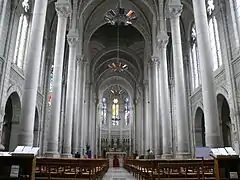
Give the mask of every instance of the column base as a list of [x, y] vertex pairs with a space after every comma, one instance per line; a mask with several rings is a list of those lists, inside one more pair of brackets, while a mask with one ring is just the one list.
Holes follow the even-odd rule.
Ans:
[[173, 155], [171, 154], [163, 154], [161, 158], [164, 159], [173, 159]]
[[0, 143], [0, 151], [4, 151], [5, 150], [5, 146], [4, 145]]
[[73, 155], [72, 154], [64, 153], [60, 155], [62, 156], [60, 157], [67, 158], [73, 157]]
[[43, 155], [46, 157], [59, 158], [60, 156], [61, 155], [57, 152], [53, 152], [49, 151], [50, 152], [47, 152]]
[[183, 152], [178, 152], [180, 153], [176, 153], [176, 159], [191, 159], [192, 157], [192, 155], [191, 154], [186, 152], [187, 153]]
[[161, 156], [163, 155], [155, 155], [155, 159], [161, 159]]

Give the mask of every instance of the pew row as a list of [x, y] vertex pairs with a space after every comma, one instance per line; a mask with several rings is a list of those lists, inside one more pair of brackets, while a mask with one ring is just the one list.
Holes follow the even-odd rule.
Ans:
[[102, 179], [102, 178], [108, 169], [108, 160], [104, 159], [89, 159], [67, 158], [47, 158], [43, 157], [41, 158], [37, 158], [36, 163], [36, 167], [35, 178], [36, 180], [45, 179], [60, 179], [58, 180], [65, 179]]
[[141, 159], [137, 160], [126, 160], [124, 166], [129, 172], [133, 174], [133, 176], [137, 179], [144, 179], [151, 180], [159, 179], [186, 180], [186, 179], [197, 180], [204, 179], [213, 180], [215, 179], [214, 174], [214, 161], [209, 159], [209, 160], [194, 159], [184, 160], [175, 160], [177, 159], [169, 160], [148, 160]]

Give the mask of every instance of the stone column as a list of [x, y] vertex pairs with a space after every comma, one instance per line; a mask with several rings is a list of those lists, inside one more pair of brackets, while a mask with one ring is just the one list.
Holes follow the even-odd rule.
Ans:
[[[74, 31], [76, 30], [70, 30], [70, 31], [67, 38], [69, 46], [69, 53], [68, 68], [67, 85], [66, 104], [66, 110], [65, 122], [64, 131], [63, 150], [62, 155], [65, 156], [72, 156], [71, 145], [72, 147], [72, 129], [74, 101], [74, 85], [76, 82], [74, 81], [75, 77], [76, 61], [76, 54], [78, 38], [77, 33]], [[77, 128], [79, 124], [77, 122]], [[78, 131], [74, 133], [78, 134]], [[78, 142], [78, 140], [75, 141]]]
[[190, 155], [189, 152], [189, 131], [188, 127], [186, 93], [185, 81], [184, 77], [183, 60], [182, 51], [181, 36], [179, 18], [181, 14], [182, 10], [182, 5], [179, 0], [179, 2], [171, 3], [169, 6], [171, 26], [173, 52], [174, 74], [175, 84], [176, 108], [176, 114], [177, 136], [177, 147], [178, 147], [176, 155], [177, 157], [182, 158]]
[[144, 144], [145, 142], [144, 148], [145, 146], [144, 152], [144, 154], [146, 150], [150, 148], [150, 146], [149, 142], [150, 142], [149, 134], [148, 130], [149, 132], [149, 122], [148, 113], [149, 115], [148, 108], [149, 101], [148, 92], [148, 83], [146, 80], [144, 83], [144, 128], [145, 126], [144, 131], [145, 131], [144, 134], [145, 138], [143, 139], [145, 139]]
[[159, 37], [158, 38], [158, 46], [160, 53], [160, 58], [161, 60], [159, 66], [160, 78], [159, 83], [160, 81], [160, 89], [159, 87], [160, 95], [161, 116], [162, 130], [162, 146], [163, 152], [162, 157], [165, 158], [171, 158], [172, 156], [172, 138], [171, 134], [172, 130], [171, 125], [171, 118], [170, 99], [170, 95], [168, 77], [167, 57], [166, 56], [166, 47], [168, 43], [168, 36], [166, 32], [161, 32]]
[[135, 140], [134, 139], [135, 146], [135, 150], [139, 152], [140, 145], [139, 141], [140, 143], [140, 132], [141, 134], [140, 130], [139, 125], [140, 127], [139, 121], [140, 117], [139, 119], [140, 114], [139, 107], [138, 96], [135, 100], [135, 109], [134, 107], [135, 111], [134, 110], [135, 118], [134, 117], [135, 124], [135, 136], [134, 134]]
[[77, 152], [81, 153], [82, 147], [81, 148], [82, 132], [82, 125], [81, 116], [83, 111], [82, 110], [82, 101], [83, 81], [83, 63], [82, 58], [81, 56], [77, 56], [77, 66], [76, 79], [75, 96], [76, 94], [75, 105], [75, 117], [73, 125], [73, 152]]
[[62, 84], [62, 79], [63, 63], [64, 53], [65, 41], [66, 33], [67, 19], [70, 12], [70, 3], [66, 1], [62, 1], [58, 0], [55, 4], [58, 17], [57, 31], [56, 40], [55, 51], [54, 60], [53, 81], [52, 103], [51, 108], [51, 115], [49, 127], [48, 132], [48, 141], [47, 150], [46, 154], [50, 156], [57, 156], [59, 155], [58, 148], [58, 140], [60, 117], [61, 96]]
[[42, 48], [44, 30], [46, 15], [47, 6], [48, 0], [36, 0], [34, 6], [32, 25], [28, 49], [27, 52], [26, 60], [28, 64], [26, 71], [24, 90], [22, 105], [20, 122], [19, 139], [18, 145], [29, 145], [29, 146], [33, 145], [33, 133], [34, 127], [35, 113], [37, 94], [39, 74]]
[[146, 147], [152, 150], [153, 148], [153, 123], [152, 116], [153, 118], [152, 111], [152, 102], [153, 94], [151, 93], [152, 91], [152, 80], [153, 82], [152, 75], [152, 62], [150, 61], [148, 61], [148, 93], [147, 91], [148, 95], [148, 99], [149, 97], [148, 104], [148, 117], [149, 121], [148, 122], [149, 124], [147, 132], [149, 135], [149, 147]]
[[121, 112], [121, 109], [120, 112], [120, 119], [122, 120], [119, 121], [120, 125], [120, 135], [119, 138], [120, 136], [119, 140], [121, 146], [122, 145], [123, 139], [123, 129], [125, 126], [125, 111]]
[[142, 134], [144, 133], [142, 127], [142, 116], [143, 116], [141, 107], [142, 105], [140, 98], [141, 97], [137, 97], [135, 104], [136, 109], [135, 113], [136, 111], [136, 119], [135, 117], [136, 121], [136, 128], [135, 132], [136, 142], [135, 140], [136, 144], [136, 151], [139, 153], [137, 154], [143, 153], [142, 150], [143, 137]]
[[82, 149], [87, 150], [85, 149], [86, 147], [86, 136], [87, 130], [86, 132], [87, 125], [86, 121], [84, 117], [85, 113], [85, 96], [86, 80], [86, 73], [87, 63], [83, 58], [81, 62], [80, 60], [80, 64], [82, 61], [82, 69], [80, 69], [82, 72], [82, 80], [81, 82], [79, 78], [79, 88], [82, 88], [81, 96], [80, 100], [81, 112], [80, 119], [79, 119], [81, 123], [81, 136], [80, 134], [81, 140], [81, 152], [83, 156], [85, 154]]
[[90, 101], [90, 97], [89, 99], [91, 86], [88, 81], [87, 83], [86, 81], [85, 88], [85, 93], [84, 108], [84, 121], [85, 127], [84, 131], [86, 144], [90, 145], [90, 137], [89, 124], [90, 126], [89, 117]]
[[136, 112], [137, 114], [136, 109], [136, 104], [134, 101], [132, 109], [132, 121], [133, 119], [132, 124], [131, 135], [132, 139], [131, 143], [132, 145], [132, 149], [131, 153], [135, 152], [136, 144], [136, 140], [137, 142], [136, 137]]
[[153, 139], [154, 143], [154, 148], [153, 152], [157, 155], [161, 154], [160, 153], [160, 138], [159, 133], [160, 135], [159, 129], [160, 131], [159, 124], [160, 126], [159, 121], [159, 88], [158, 90], [159, 84], [158, 72], [159, 58], [157, 57], [152, 57], [153, 69], [153, 74], [152, 93], [153, 97], [152, 98], [152, 107], [153, 115], [152, 119], [153, 121], [154, 135]]
[[107, 116], [108, 130], [108, 143], [111, 147], [111, 135], [112, 121], [112, 108], [111, 103], [108, 103], [107, 110], [108, 108], [107, 112]]
[[95, 96], [93, 92], [94, 92], [93, 85], [91, 85], [90, 92], [89, 111], [89, 121], [88, 119], [89, 123], [89, 144], [91, 148], [92, 156], [94, 156], [96, 152], [95, 149], [95, 144], [96, 138], [95, 140], [96, 134], [96, 121], [95, 117], [96, 117], [95, 115], [96, 111], [95, 100]]
[[204, 111], [204, 115], [206, 135], [206, 146], [211, 147], [218, 147], [220, 144], [220, 129], [217, 108], [217, 104], [215, 91], [215, 87], [213, 75], [212, 58], [213, 60], [210, 44], [210, 39], [208, 29], [207, 15], [206, 10], [205, 1], [193, 0], [193, 4], [195, 21], [197, 34], [197, 39], [199, 54], [201, 75], [202, 87], [202, 91]]
[[132, 137], [133, 125], [134, 121], [133, 123], [134, 119], [133, 114], [134, 107], [133, 109], [132, 105], [131, 103], [129, 109], [131, 109], [130, 114], [130, 119], [129, 134], [129, 155], [132, 155]]

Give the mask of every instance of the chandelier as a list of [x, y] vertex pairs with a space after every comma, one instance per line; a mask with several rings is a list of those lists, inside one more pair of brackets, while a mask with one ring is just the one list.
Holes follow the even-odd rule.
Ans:
[[110, 9], [105, 15], [104, 18], [105, 21], [110, 24], [113, 25], [117, 26], [117, 58], [116, 62], [112, 62], [107, 66], [115, 72], [122, 72], [128, 69], [128, 65], [124, 63], [120, 62], [119, 57], [120, 48], [119, 37], [119, 26], [124, 25], [122, 26], [127, 26], [133, 24], [131, 23], [137, 19], [137, 18], [134, 11], [132, 10], [127, 11], [123, 8], [121, 4], [121, 0], [119, 0], [119, 2], [115, 10]]
[[123, 25], [128, 26], [126, 25], [131, 25], [133, 21], [135, 21], [137, 18], [134, 11], [132, 10], [127, 11], [123, 8], [121, 4], [121, 0], [119, 0], [119, 2], [115, 10], [110, 9], [106, 14], [105, 13], [104, 19], [106, 22], [112, 24], [110, 25], [115, 25], [120, 26], [118, 25]]
[[128, 68], [127, 64], [126, 64], [119, 62], [113, 62], [107, 66], [110, 68], [115, 72], [123, 72], [123, 71], [128, 69]]
[[123, 92], [122, 88], [121, 90], [120, 87], [117, 89], [113, 89], [113, 88], [110, 90], [113, 95], [118, 96], [116, 95], [121, 95]]

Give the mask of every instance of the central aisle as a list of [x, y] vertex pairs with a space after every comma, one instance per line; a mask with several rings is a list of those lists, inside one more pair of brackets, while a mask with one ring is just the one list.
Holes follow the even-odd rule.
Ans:
[[128, 171], [123, 168], [109, 168], [106, 174], [104, 175], [103, 180], [135, 180], [135, 179]]

